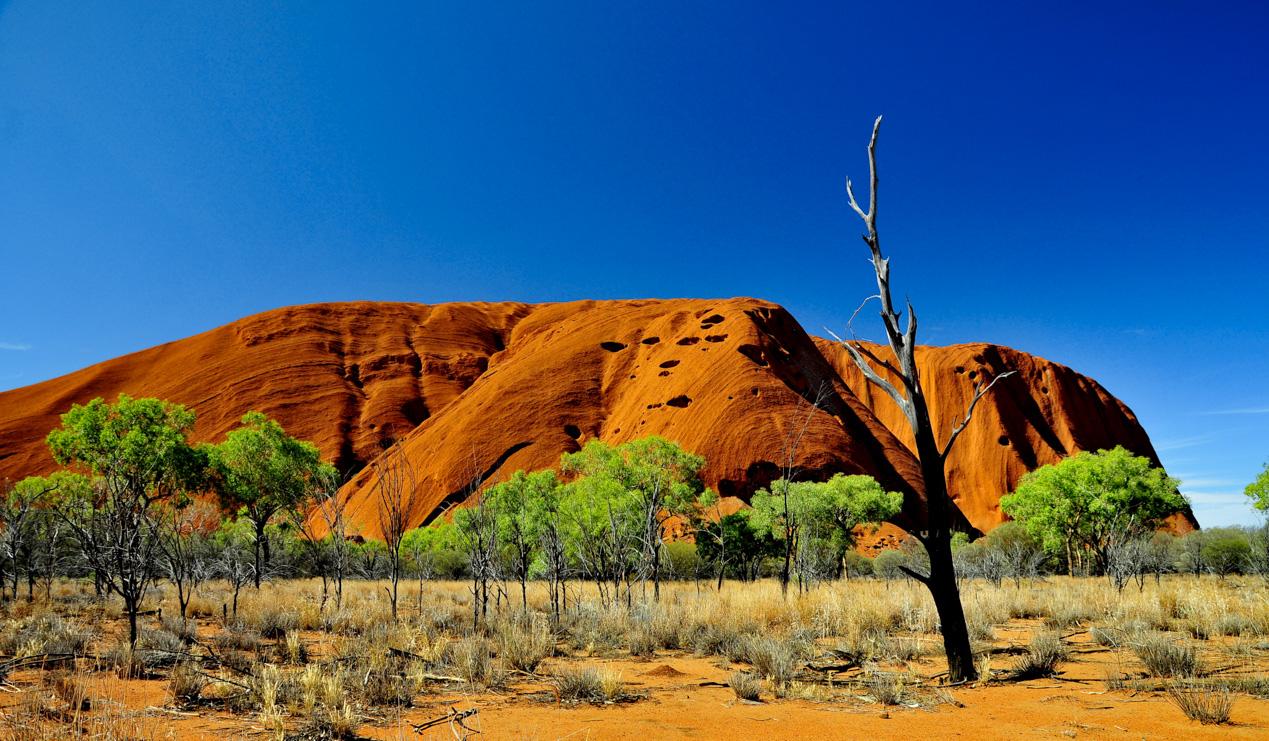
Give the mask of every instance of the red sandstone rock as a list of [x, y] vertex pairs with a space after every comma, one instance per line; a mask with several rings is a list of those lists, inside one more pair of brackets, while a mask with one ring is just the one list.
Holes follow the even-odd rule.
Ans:
[[[743, 498], [780, 475], [794, 430], [806, 428], [793, 460], [804, 478], [824, 477], [836, 472], [871, 474], [886, 486], [914, 493], [897, 523], [910, 526], [921, 519], [920, 481], [896, 408], [866, 388], [845, 357], [827, 342], [810, 338], [782, 307], [754, 299], [586, 302], [557, 304], [411, 304], [362, 302], [291, 307], [256, 315], [193, 337], [123, 356], [44, 383], [0, 393], [0, 479], [43, 473], [54, 467], [42, 439], [70, 404], [124, 393], [182, 402], [198, 411], [197, 440], [219, 440], [251, 408], [278, 419], [290, 433], [313, 442], [345, 471], [362, 469], [389, 439], [401, 438], [423, 481], [410, 523], [419, 524], [467, 496], [473, 481], [496, 481], [517, 470], [551, 466], [592, 436], [616, 443], [650, 434], [661, 434], [706, 457], [705, 481], [726, 496]], [[991, 344], [922, 349], [920, 355], [937, 423], [945, 427], [987, 368], [1014, 367], [1021, 373], [984, 401], [953, 456], [950, 481], [968, 520], [983, 530], [999, 523], [998, 500], [1023, 472], [1074, 451], [1119, 444], [1154, 458], [1149, 440], [1129, 410], [1094, 382], [1062, 366]], [[364, 535], [378, 535], [371, 479], [365, 470], [346, 485], [350, 517]], [[808, 405], [823, 390], [822, 411]]]

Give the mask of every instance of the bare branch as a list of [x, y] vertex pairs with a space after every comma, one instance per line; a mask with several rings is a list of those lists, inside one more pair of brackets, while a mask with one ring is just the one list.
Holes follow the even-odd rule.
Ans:
[[867, 380], [880, 388], [893, 399], [909, 420], [913, 419], [912, 405], [893, 384], [881, 377], [864, 358], [857, 349], [848, 343], [843, 343], [843, 346], [851, 356], [856, 365]]
[[904, 565], [898, 565], [898, 569], [911, 578], [912, 578], [919, 582], [928, 586], [930, 583], [930, 577], [914, 570]]
[[848, 202], [852, 209], [858, 214], [860, 218], [866, 222], [868, 221], [868, 215], [859, 205], [854, 194], [851, 180], [847, 177], [846, 182], [846, 190], [848, 197]]
[[[852, 314], [848, 323], [848, 329], [852, 335], [852, 339], [856, 338], [853, 328], [853, 322], [861, 310], [872, 300], [881, 300], [881, 296], [878, 294], [874, 294], [866, 298], [865, 298]], [[834, 335], [835, 339], [841, 340]]]
[[987, 394], [996, 383], [1003, 379], [1016, 374], [1018, 371], [1010, 370], [996, 375], [988, 384], [976, 386], [974, 395], [967, 409], [963, 421], [954, 427], [949, 438], [940, 455], [945, 462], [955, 441], [968, 425], [978, 402]]

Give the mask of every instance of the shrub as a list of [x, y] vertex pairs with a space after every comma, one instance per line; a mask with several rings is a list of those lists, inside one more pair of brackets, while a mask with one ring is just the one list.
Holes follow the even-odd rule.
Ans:
[[619, 674], [589, 666], [577, 669], [563, 669], [554, 674], [552, 681], [562, 701], [600, 703], [613, 702], [627, 698]]
[[175, 703], [179, 706], [189, 706], [196, 705], [201, 699], [201, 693], [208, 683], [206, 678], [191, 662], [181, 661], [174, 666], [169, 677], [169, 690]]
[[864, 682], [871, 696], [878, 702], [884, 705], [899, 705], [905, 698], [907, 693], [906, 684], [902, 675], [896, 673], [871, 670], [866, 674]]
[[1134, 652], [1152, 676], [1159, 677], [1191, 677], [1199, 674], [1199, 664], [1195, 650], [1192, 646], [1161, 635], [1154, 635], [1142, 639], [1133, 644]]
[[470, 684], [497, 687], [505, 683], [505, 672], [492, 661], [490, 645], [486, 639], [473, 636], [447, 644], [444, 651], [443, 663], [459, 677]]
[[779, 691], [787, 687], [803, 664], [803, 647], [790, 640], [766, 636], [753, 636], [745, 642], [745, 657], [759, 675], [768, 677]]
[[329, 739], [333, 741], [342, 741], [362, 738], [358, 733], [362, 720], [350, 703], [343, 702], [333, 706], [323, 708], [310, 714], [308, 721], [300, 730], [299, 734], [290, 738], [315, 739]]
[[1185, 684], [1175, 683], [1168, 688], [1168, 697], [1189, 719], [1198, 721], [1203, 724], [1224, 724], [1229, 722], [1233, 704], [1233, 696], [1227, 689], [1202, 686], [1194, 684]]
[[1066, 647], [1062, 644], [1059, 634], [1047, 633], [1038, 633], [1032, 637], [1025, 654], [1018, 658], [1014, 671], [1014, 678], [1021, 680], [1053, 676], [1060, 661], [1067, 657]]
[[55, 671], [46, 677], [45, 682], [51, 685], [52, 692], [65, 703], [72, 713], [76, 712], [87, 711], [91, 708], [91, 702], [88, 697], [85, 689], [78, 677], [66, 671]]
[[736, 671], [729, 676], [728, 683], [739, 699], [750, 701], [760, 701], [762, 683], [760, 677], [748, 672]]
[[554, 653], [555, 645], [554, 637], [546, 626], [542, 623], [526, 625], [518, 621], [500, 624], [497, 637], [499, 657], [512, 668], [532, 674], [543, 660]]

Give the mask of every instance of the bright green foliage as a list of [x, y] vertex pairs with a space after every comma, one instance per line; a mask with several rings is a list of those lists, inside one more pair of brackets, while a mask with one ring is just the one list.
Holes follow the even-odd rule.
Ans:
[[442, 520], [424, 527], [416, 528], [406, 532], [402, 540], [402, 550], [412, 562], [415, 572], [422, 578], [455, 578], [466, 572], [460, 533], [453, 522]]
[[194, 413], [182, 406], [151, 398], [134, 399], [121, 394], [113, 405], [98, 398], [84, 405], [75, 405], [61, 417], [62, 425], [48, 434], [47, 441], [54, 458], [63, 465], [71, 465], [98, 477], [90, 503], [83, 497], [85, 488], [77, 484], [67, 497], [53, 503], [56, 512], [69, 525], [83, 555], [105, 586], [122, 598], [129, 621], [131, 644], [137, 642], [137, 612], [153, 576], [161, 541], [151, 520], [151, 505], [161, 500], [180, 502], [189, 491], [201, 485], [205, 464], [203, 455], [189, 445], [186, 437], [196, 421]]
[[726, 515], [714, 521], [706, 522], [698, 526], [696, 537], [696, 548], [701, 560], [709, 564], [720, 581], [728, 569], [737, 577], [748, 580], [757, 578], [758, 566], [764, 557], [777, 555], [776, 541], [769, 529], [758, 530], [752, 527], [745, 510]]
[[563, 487], [559, 508], [563, 543], [568, 560], [579, 565], [583, 572], [599, 585], [601, 601], [616, 597], [603, 584], [608, 581], [616, 591], [632, 575], [640, 553], [641, 521], [641, 500], [637, 493], [625, 488], [618, 480], [603, 476], [585, 476], [569, 483]]
[[152, 398], [134, 399], [122, 393], [114, 405], [97, 398], [84, 405], [75, 405], [61, 417], [62, 426], [48, 433], [47, 443], [55, 460], [60, 464], [76, 467], [101, 477], [105, 486], [110, 492], [151, 501], [173, 495], [179, 495], [199, 485], [205, 464], [204, 458], [188, 444], [187, 435], [195, 424], [195, 413], [183, 406]]
[[698, 509], [703, 488], [698, 475], [706, 463], [703, 457], [685, 451], [675, 443], [659, 436], [648, 436], [613, 447], [599, 440], [590, 440], [581, 451], [561, 456], [562, 472], [581, 476], [570, 485], [560, 508], [580, 531], [583, 540], [597, 535], [607, 541], [600, 554], [593, 552], [592, 544], [584, 542], [578, 545], [580, 559], [593, 574], [606, 573], [613, 579], [614, 587], [630, 576], [631, 545], [652, 576], [655, 593], [659, 595], [660, 567], [664, 523], [669, 517], [677, 515], [687, 518]]
[[527, 610], [527, 583], [530, 569], [547, 525], [548, 513], [558, 498], [560, 485], [553, 470], [548, 469], [529, 473], [517, 470], [510, 479], [491, 486], [484, 494], [485, 502], [494, 514], [498, 541], [508, 554], [512, 572], [521, 585], [522, 607]]
[[1247, 497], [1252, 500], [1252, 506], [1269, 516], [1269, 463], [1266, 463], [1264, 468], [1254, 481], [1245, 488], [1244, 492]]
[[659, 503], [671, 513], [685, 512], [695, 506], [698, 497], [703, 490], [698, 476], [705, 463], [705, 458], [685, 451], [675, 443], [659, 436], [649, 436], [624, 443], [614, 447], [598, 440], [589, 440], [581, 451], [562, 456], [562, 470], [567, 473], [577, 473], [587, 478], [608, 480], [618, 483], [626, 490], [635, 493], [642, 501]]
[[1178, 490], [1178, 482], [1144, 457], [1135, 456], [1122, 447], [1092, 453], [1082, 452], [1053, 465], [1044, 466], [1023, 476], [1014, 493], [1000, 499], [1003, 511], [1017, 520], [1052, 553], [1066, 552], [1069, 563], [1082, 558], [1082, 551], [1090, 552], [1099, 567], [1104, 569], [1111, 538], [1135, 537], [1154, 529], [1168, 516], [1184, 509], [1188, 504]]
[[297, 508], [323, 480], [333, 475], [332, 467], [321, 462], [318, 449], [313, 444], [288, 436], [279, 423], [256, 411], [250, 411], [242, 419], [242, 426], [228, 433], [223, 443], [205, 446], [210, 463], [211, 480], [226, 510], [241, 510], [255, 526], [255, 583], [258, 588], [263, 569], [268, 561], [268, 546], [264, 528], [277, 513]]
[[0, 492], [0, 602], [3, 598], [6, 575], [2, 572], [6, 565], [11, 569], [12, 597], [17, 598], [20, 568], [28, 574], [28, 585], [32, 585], [36, 568], [36, 552], [39, 546], [56, 547], [54, 542], [42, 542], [49, 533], [51, 511], [49, 507], [62, 502], [73, 503], [82, 511], [85, 506], [91, 512], [90, 484], [84, 476], [61, 470], [48, 477], [31, 476], [21, 480]]
[[[788, 482], [780, 479], [772, 484], [771, 491], [761, 490], [752, 496], [749, 518], [753, 527], [760, 532], [768, 532], [779, 541], [793, 540], [792, 551], [799, 561], [799, 570], [806, 576], [823, 577], [826, 569], [839, 571], [844, 554], [853, 546], [856, 527], [882, 522], [898, 513], [902, 506], [902, 493], [887, 492], [870, 476], [837, 474], [825, 482]], [[788, 505], [786, 509], [783, 493], [787, 487]]]

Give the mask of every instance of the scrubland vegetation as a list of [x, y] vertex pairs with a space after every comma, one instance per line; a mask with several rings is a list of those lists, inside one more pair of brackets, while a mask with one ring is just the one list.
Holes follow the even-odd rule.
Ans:
[[[1107, 579], [1055, 576], [999, 585], [976, 579], [961, 585], [981, 679], [970, 685], [946, 687], [936, 615], [928, 595], [910, 579], [855, 578], [821, 584], [784, 600], [774, 578], [751, 583], [675, 581], [663, 585], [659, 603], [639, 595], [631, 607], [600, 600], [595, 585], [576, 584], [569, 605], [555, 618], [547, 583], [529, 582], [526, 609], [512, 589], [501, 591], [486, 620], [472, 628], [470, 583], [440, 580], [412, 585], [393, 620], [387, 581], [349, 580], [341, 608], [324, 601], [318, 580], [278, 580], [241, 592], [237, 616], [228, 613], [232, 585], [208, 582], [191, 600], [183, 620], [171, 585], [159, 582], [146, 595], [138, 642], [132, 647], [118, 601], [97, 599], [90, 582], [56, 580], [44, 595], [8, 602], [0, 627], [0, 653], [4, 653], [3, 733], [10, 738], [160, 738], [192, 717], [214, 718], [223, 733], [285, 738], [353, 738], [381, 729], [414, 738], [414, 728], [468, 709], [462, 724], [480, 730], [481, 708], [572, 707], [654, 701], [665, 693], [713, 692], [716, 702], [833, 705], [868, 713], [938, 709], [952, 712], [992, 687], [1059, 682], [1077, 691], [1156, 703], [1158, 713], [1180, 712], [1202, 723], [1228, 722], [1232, 708], [1269, 701], [1269, 601], [1261, 578], [1170, 575], [1121, 593]], [[649, 668], [702, 661], [710, 673], [668, 688], [643, 678]]]
[[728, 514], [700, 481], [703, 459], [655, 436], [612, 446], [594, 440], [562, 459], [558, 470], [521, 472], [488, 487], [474, 483], [469, 503], [421, 528], [407, 527], [419, 476], [395, 444], [373, 463], [379, 496], [378, 539], [361, 537], [344, 515], [334, 470], [268, 418], [253, 413], [220, 445], [190, 445], [193, 412], [158, 400], [122, 398], [73, 408], [48, 438], [53, 454], [69, 469], [7, 487], [0, 516], [0, 671], [4, 733], [13, 738], [188, 736], [194, 718], [205, 737], [354, 738], [365, 735], [462, 737], [537, 707], [563, 710], [669, 701], [713, 692], [713, 705], [762, 702], [782, 708], [834, 707], [882, 714], [917, 709], [961, 710], [964, 696], [1041, 682], [1150, 702], [1203, 724], [1227, 724], [1243, 704], [1262, 717], [1269, 692], [1269, 553], [1264, 530], [1226, 528], [1174, 536], [1157, 528], [1186, 505], [1173, 480], [1123, 449], [1080, 454], [1027, 475], [1001, 506], [1018, 519], [975, 539], [957, 533], [950, 545], [970, 647], [973, 680], [955, 681], [929, 584], [930, 559], [916, 538], [869, 559], [855, 547], [874, 524], [898, 514], [903, 498], [861, 475], [816, 482], [781, 478], [753, 496], [752, 506]]

